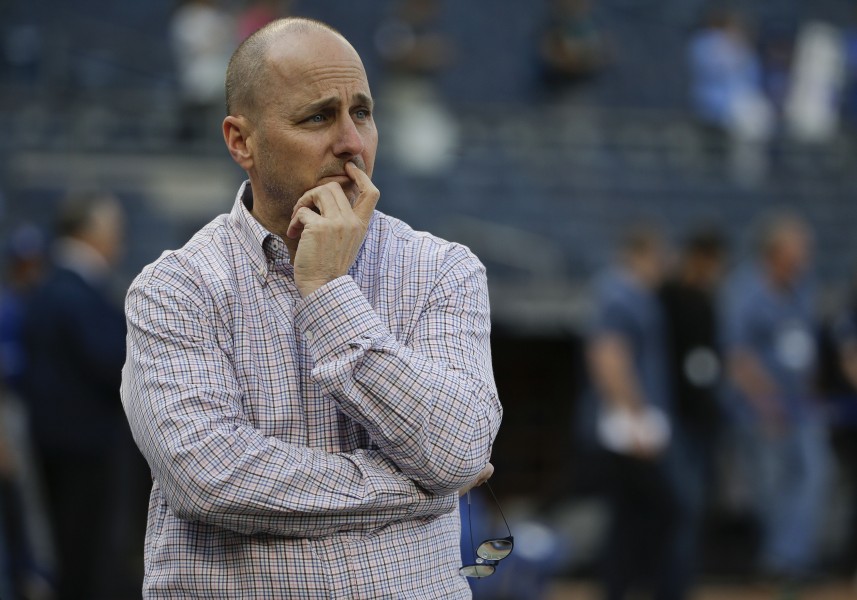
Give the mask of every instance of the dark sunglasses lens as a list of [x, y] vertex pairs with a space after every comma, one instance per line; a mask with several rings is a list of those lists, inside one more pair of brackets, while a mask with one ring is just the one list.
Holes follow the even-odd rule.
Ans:
[[459, 571], [461, 575], [474, 578], [483, 578], [492, 575], [495, 571], [495, 567], [492, 565], [468, 565], [460, 568]]
[[481, 558], [494, 561], [504, 559], [511, 553], [513, 546], [512, 540], [507, 539], [496, 539], [483, 542], [478, 548], [476, 553]]

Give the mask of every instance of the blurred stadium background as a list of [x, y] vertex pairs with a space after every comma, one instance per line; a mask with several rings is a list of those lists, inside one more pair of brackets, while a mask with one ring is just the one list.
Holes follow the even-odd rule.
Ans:
[[[455, 46], [454, 59], [430, 78], [439, 114], [427, 114], [423, 130], [440, 137], [410, 160], [399, 153], [402, 133], [384, 98], [397, 102], [379, 31], [394, 9], [394, 0], [351, 1], [305, 0], [291, 3], [290, 13], [319, 18], [340, 29], [362, 55], [376, 96], [381, 143], [374, 179], [382, 193], [380, 209], [413, 225], [469, 245], [488, 267], [494, 323], [495, 369], [507, 416], [496, 447], [494, 486], [518, 530], [524, 559], [538, 565], [534, 577], [558, 579], [552, 597], [588, 597], [574, 583], [589, 577], [601, 511], [587, 497], [585, 466], [576, 462], [571, 423], [576, 394], [581, 383], [580, 336], [588, 308], [585, 287], [590, 276], [612, 260], [617, 233], [635, 219], [658, 220], [673, 237], [704, 220], [722, 225], [736, 259], [746, 250], [752, 221], [771, 208], [795, 208], [816, 230], [816, 274], [823, 293], [822, 311], [841, 309], [857, 263], [857, 137], [847, 103], [851, 80], [842, 85], [840, 120], [834, 134], [808, 143], [783, 134], [772, 137], [766, 172], [751, 178], [737, 176], [724, 151], [725, 141], [700, 124], [691, 108], [687, 43], [706, 4], [699, 0], [598, 0], [592, 3], [593, 18], [612, 45], [610, 62], [597, 76], [559, 95], [545, 86], [538, 60], [539, 34], [548, 16], [548, 2], [511, 0], [444, 1], [435, 27]], [[171, 0], [42, 0], [19, 2], [0, 1], [0, 237], [25, 221], [48, 228], [57, 203], [71, 191], [96, 188], [114, 191], [127, 210], [129, 227], [122, 277], [126, 283], [164, 249], [177, 247], [213, 215], [228, 210], [243, 174], [229, 159], [214, 121], [211, 136], [180, 140], [181, 101], [176, 63], [168, 35], [176, 4]], [[724, 490], [722, 506], [711, 515], [704, 556], [703, 580], [732, 582], [750, 575], [752, 528]], [[821, 20], [847, 36], [853, 23], [854, 3], [843, 0], [747, 0], [732, 2], [754, 24], [757, 37], [794, 32], [803, 23]], [[827, 556], [833, 578], [844, 581], [854, 575], [852, 516], [857, 504], [853, 481], [843, 476], [836, 497], [831, 499]], [[844, 474], [854, 470], [854, 449], [840, 453]], [[854, 424], [843, 420], [833, 434], [854, 435]], [[224, 0], [222, 7], [237, 11], [242, 3]], [[508, 569], [518, 577], [528, 573], [523, 566]]]

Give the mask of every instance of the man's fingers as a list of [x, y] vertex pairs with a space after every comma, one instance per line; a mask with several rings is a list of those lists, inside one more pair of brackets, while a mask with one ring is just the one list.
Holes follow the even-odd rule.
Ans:
[[353, 206], [355, 214], [365, 223], [368, 223], [371, 217], [379, 199], [380, 193], [367, 174], [353, 163], [349, 161], [345, 165], [346, 173], [355, 183], [358, 189], [359, 194]]
[[[315, 217], [338, 220], [342, 217], [349, 219], [355, 216], [361, 221], [364, 227], [368, 222], [368, 217], [353, 209], [341, 186], [337, 183], [332, 182], [307, 191], [298, 199], [293, 208], [292, 217], [287, 233], [287, 237], [296, 238], [300, 236], [303, 229], [313, 223], [320, 223]], [[345, 163], [352, 166], [353, 172], [363, 177], [364, 184], [355, 183], [360, 193], [357, 203], [374, 205], [377, 200], [378, 192], [364, 172], [351, 163]], [[371, 208], [367, 214], [371, 216]], [[374, 192], [375, 199], [371, 200]]]
[[346, 173], [353, 181], [358, 191], [358, 195], [352, 207], [339, 184], [331, 183], [310, 190], [300, 197], [293, 208], [292, 217], [296, 215], [300, 209], [306, 208], [325, 216], [332, 216], [338, 212], [346, 212], [346, 208], [352, 208], [355, 215], [365, 224], [371, 217], [381, 193], [374, 185], [368, 175], [352, 162], [346, 162], [345, 167]]
[[305, 226], [324, 218], [322, 216], [315, 212], [309, 207], [304, 206], [302, 209], [297, 211], [293, 216], [286, 233], [287, 237], [293, 239], [299, 238]]
[[349, 203], [341, 187], [335, 183], [331, 183], [309, 190], [300, 197], [293, 208], [292, 217], [294, 217], [301, 208], [307, 208], [317, 213], [327, 216], [332, 216], [338, 212], [342, 212]]
[[459, 496], [463, 495], [470, 490], [483, 484], [488, 481], [494, 472], [494, 466], [489, 462], [480, 472], [472, 483], [459, 490]]
[[488, 463], [486, 467], [480, 472], [477, 482], [477, 485], [480, 485], [486, 482], [492, 476], [494, 472], [494, 468], [492, 464]]

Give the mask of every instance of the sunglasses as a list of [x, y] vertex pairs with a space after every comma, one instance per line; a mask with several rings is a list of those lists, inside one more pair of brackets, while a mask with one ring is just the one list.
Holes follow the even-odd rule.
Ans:
[[499, 561], [509, 556], [514, 546], [514, 540], [502, 509], [490, 485], [486, 481], [485, 485], [489, 491], [494, 501], [506, 527], [508, 536], [504, 538], [496, 538], [483, 541], [478, 547], [474, 546], [470, 502], [470, 491], [467, 492], [467, 513], [471, 548], [475, 548], [474, 553], [474, 560], [472, 564], [462, 566], [458, 572], [463, 576], [473, 578], [483, 578], [494, 574]]

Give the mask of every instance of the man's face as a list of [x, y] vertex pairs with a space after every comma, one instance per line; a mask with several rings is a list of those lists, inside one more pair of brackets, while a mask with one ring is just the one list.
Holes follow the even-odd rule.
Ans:
[[808, 267], [810, 259], [811, 249], [811, 243], [809, 234], [803, 231], [797, 231], [793, 232], [784, 239], [781, 252], [781, 261], [785, 276], [789, 280], [798, 280]]
[[783, 230], [779, 235], [769, 256], [769, 269], [774, 279], [782, 285], [790, 285], [799, 280], [809, 266], [811, 254], [812, 239], [809, 232], [797, 226], [793, 226]]
[[124, 230], [125, 226], [124, 217], [120, 206], [117, 201], [110, 200], [99, 206], [98, 210], [92, 217], [86, 232], [86, 241], [93, 247], [111, 264], [115, 264], [121, 257], [123, 250]]
[[251, 176], [262, 188], [265, 198], [275, 210], [290, 211], [295, 202], [308, 190], [332, 181], [339, 182], [351, 203], [356, 199], [358, 191], [345, 172], [345, 163], [351, 161], [371, 176], [377, 147], [377, 133], [372, 112], [373, 104], [362, 63], [353, 49], [337, 37], [326, 32], [310, 32], [276, 42], [270, 49], [269, 81], [260, 92], [260, 108], [255, 119], [255, 143]]

